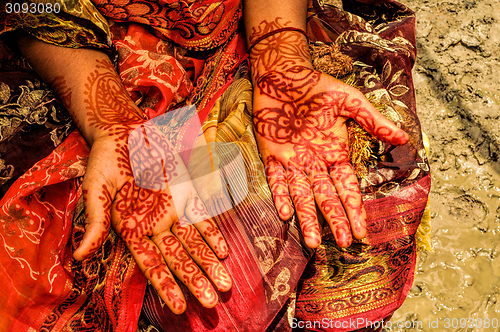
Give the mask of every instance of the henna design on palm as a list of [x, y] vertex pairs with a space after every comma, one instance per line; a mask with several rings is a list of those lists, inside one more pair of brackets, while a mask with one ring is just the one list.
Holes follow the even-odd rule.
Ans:
[[[320, 235], [315, 206], [315, 202], [328, 222], [339, 246], [346, 247], [352, 243], [352, 235], [360, 240], [366, 233], [366, 216], [356, 176], [349, 161], [345, 120], [352, 117], [371, 134], [391, 144], [404, 144], [407, 140], [407, 135], [375, 110], [359, 91], [330, 76], [313, 70], [310, 64], [306, 40], [301, 33], [294, 31], [282, 31], [258, 42], [251, 50], [252, 72], [255, 81], [253, 122], [260, 151], [266, 165], [266, 172], [276, 207], [280, 216], [285, 219], [291, 217], [292, 208], [289, 195], [297, 213], [306, 245], [316, 248], [320, 243]], [[263, 21], [248, 39], [254, 40], [271, 29], [282, 28], [280, 18], [271, 22]], [[292, 38], [296, 39], [296, 45], [289, 45]]]
[[[89, 75], [85, 89], [88, 125], [99, 133], [93, 144], [83, 185], [89, 223], [81, 246], [75, 252], [75, 258], [84, 258], [99, 248], [107, 236], [110, 225], [125, 242], [143, 273], [155, 288], [162, 299], [174, 313], [182, 313], [186, 307], [184, 297], [172, 274], [176, 275], [200, 301], [205, 307], [213, 307], [217, 303], [218, 297], [210, 282], [198, 266], [202, 267], [220, 291], [228, 291], [231, 286], [231, 279], [218, 259], [227, 256], [228, 250], [222, 235], [214, 221], [210, 219], [190, 180], [187, 170], [171, 144], [153, 123], [147, 122], [132, 102], [109, 61], [98, 61], [94, 72]], [[173, 197], [171, 190], [173, 185], [178, 186], [177, 197]], [[179, 220], [183, 220], [188, 224], [180, 228]], [[210, 248], [214, 248], [216, 255]]]

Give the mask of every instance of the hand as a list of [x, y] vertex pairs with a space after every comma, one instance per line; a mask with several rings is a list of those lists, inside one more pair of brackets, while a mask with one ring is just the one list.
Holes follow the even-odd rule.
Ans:
[[[20, 49], [40, 76], [51, 85], [72, 117], [80, 132], [92, 148], [82, 186], [87, 216], [86, 232], [80, 245], [73, 254], [75, 259], [82, 260], [98, 249], [107, 237], [110, 226], [121, 236], [133, 255], [138, 265], [164, 301], [174, 313], [184, 312], [186, 305], [184, 298], [172, 275], [171, 270], [206, 307], [213, 307], [217, 302], [217, 294], [195, 261], [222, 292], [231, 288], [231, 280], [217, 258], [225, 258], [228, 253], [227, 245], [213, 220], [207, 217], [206, 211], [191, 182], [183, 163], [163, 135], [153, 128], [145, 124], [146, 120], [125, 89], [113, 65], [106, 54], [98, 50], [87, 48], [75, 49], [55, 46], [21, 34]], [[147, 154], [165, 163], [159, 164], [143, 162]], [[146, 138], [136, 134], [130, 135], [137, 128], [146, 134]], [[135, 149], [129, 153], [129, 134]]]
[[387, 143], [398, 145], [406, 143], [408, 137], [406, 133], [393, 124], [376, 110], [357, 89], [351, 87], [332, 77], [302, 65], [293, 65], [284, 70], [266, 72], [257, 79], [254, 100], [253, 121], [260, 153], [266, 166], [266, 172], [276, 207], [280, 216], [284, 220], [291, 218], [293, 211], [291, 200], [294, 203], [306, 244], [315, 249], [321, 241], [316, 212], [315, 202], [326, 219], [339, 246], [346, 247], [352, 243], [352, 235], [359, 240], [366, 235], [366, 216], [357, 179], [349, 160], [346, 124], [347, 118], [353, 118], [371, 134]]
[[181, 290], [173, 278], [172, 272], [179, 278], [205, 307], [214, 307], [217, 302], [217, 294], [198, 266], [200, 266], [221, 292], [231, 289], [231, 279], [217, 258], [225, 258], [228, 253], [227, 245], [214, 221], [209, 218], [202, 202], [192, 184], [188, 173], [181, 159], [165, 136], [151, 123], [147, 123], [124, 89], [110, 61], [97, 61], [96, 70], [90, 75], [85, 86], [88, 132], [93, 133], [89, 140], [92, 145], [85, 176], [82, 184], [87, 217], [86, 233], [79, 247], [74, 253], [75, 259], [82, 260], [99, 248], [107, 236], [110, 225], [124, 241], [134, 257], [139, 267], [163, 300], [174, 313], [182, 313], [187, 306]]
[[[214, 221], [210, 219], [190, 180], [182, 161], [171, 145], [154, 126], [141, 125], [130, 137], [129, 142], [117, 141], [116, 136], [107, 136], [94, 142], [90, 155], [83, 185], [87, 216], [86, 234], [80, 246], [74, 253], [75, 258], [83, 259], [99, 248], [107, 236], [110, 225], [125, 242], [140, 268], [164, 301], [174, 313], [181, 313], [185, 310], [186, 304], [183, 296], [171, 273], [175, 274], [199, 300], [202, 305], [212, 308], [217, 302], [217, 294], [198, 266], [203, 269], [220, 291], [228, 291], [231, 286], [231, 279], [215, 255], [224, 259], [228, 253], [227, 246]], [[145, 140], [137, 135], [142, 132], [147, 136]], [[132, 166], [129, 160], [129, 146], [135, 148], [130, 151]], [[203, 237], [214, 250], [214, 254], [205, 242]], [[127, 132], [129, 128], [122, 128], [122, 132]], [[152, 155], [156, 160], [147, 159]], [[164, 167], [159, 162], [164, 161]]]

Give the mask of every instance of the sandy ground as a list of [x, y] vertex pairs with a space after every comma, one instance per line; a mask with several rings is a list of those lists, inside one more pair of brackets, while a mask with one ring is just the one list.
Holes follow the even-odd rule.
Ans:
[[420, 255], [414, 284], [407, 299], [391, 320], [392, 329], [388, 323], [384, 331], [500, 331], [500, 80], [500, 0], [400, 0], [416, 12], [418, 57], [413, 73], [419, 114], [423, 129], [430, 139], [431, 149], [429, 157], [433, 182], [430, 198], [432, 213], [432, 240], [433, 250]]

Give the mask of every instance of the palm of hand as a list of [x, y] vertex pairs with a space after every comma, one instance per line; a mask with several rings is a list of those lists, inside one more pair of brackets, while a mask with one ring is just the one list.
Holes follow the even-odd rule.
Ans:
[[[106, 237], [111, 226], [124, 241], [144, 274], [151, 282], [163, 300], [174, 313], [182, 313], [185, 309], [186, 305], [182, 292], [173, 277], [172, 272], [182, 281], [204, 306], [213, 307], [217, 302], [217, 294], [201, 270], [198, 265], [206, 272], [220, 291], [227, 291], [231, 286], [231, 280], [217, 258], [227, 256], [227, 247], [223, 238], [215, 223], [210, 219], [190, 180], [187, 170], [169, 142], [159, 133], [140, 124], [141, 131], [133, 131], [133, 134], [147, 131], [147, 139], [142, 141], [135, 135], [127, 135], [132, 131], [130, 127], [114, 127], [115, 135], [107, 136], [95, 142], [92, 148], [83, 185], [89, 223], [83, 243], [87, 243], [87, 247], [81, 246], [75, 253], [75, 257], [82, 253], [90, 254], [100, 246]], [[217, 255], [213, 253], [203, 238], [205, 238]], [[175, 185], [175, 199], [171, 191]]]
[[356, 176], [349, 161], [345, 120], [349, 117], [354, 118], [371, 133], [383, 140], [398, 144], [404, 143], [407, 135], [392, 124], [373, 108], [360, 92], [327, 75], [318, 72], [306, 67], [297, 65], [283, 72], [273, 71], [263, 75], [258, 79], [254, 99], [254, 124], [260, 151], [265, 163], [268, 180], [278, 211], [282, 219], [289, 219], [292, 214], [291, 200], [293, 201], [299, 219], [306, 244], [311, 247], [317, 247], [320, 243], [320, 233], [316, 215], [315, 201], [328, 222], [339, 246], [348, 247], [352, 241], [351, 231], [358, 240], [366, 235], [366, 217]]

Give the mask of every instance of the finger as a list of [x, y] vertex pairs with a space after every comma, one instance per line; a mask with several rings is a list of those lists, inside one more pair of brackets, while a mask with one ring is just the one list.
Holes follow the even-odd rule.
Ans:
[[280, 162], [275, 158], [276, 157], [271, 156], [267, 158], [266, 168], [265, 168], [267, 180], [273, 197], [274, 203], [279, 215], [282, 220], [289, 220], [292, 216], [294, 211], [293, 210], [292, 204], [289, 193], [287, 179], [285, 174], [285, 170]]
[[[76, 260], [82, 260], [90, 256], [99, 249], [108, 235], [110, 226], [110, 212], [113, 199], [112, 198], [113, 194], [106, 185], [98, 181], [92, 181], [93, 177], [85, 175], [82, 185], [83, 193], [83, 197], [85, 205], [86, 220], [85, 233], [81, 242], [77, 249], [74, 251], [73, 256]], [[91, 175], [93, 173], [86, 173]]]
[[173, 234], [168, 231], [159, 234], [152, 239], [158, 246], [162, 252], [169, 269], [184, 283], [189, 290], [199, 301], [204, 307], [211, 308], [217, 304], [218, 298], [217, 294], [210, 282], [204, 275], [201, 270], [191, 258], [183, 246]]
[[342, 110], [340, 114], [354, 119], [371, 134], [381, 140], [390, 144], [399, 145], [405, 144], [408, 140], [408, 135], [380, 113], [364, 96], [360, 91], [353, 87], [345, 85], [346, 92], [347, 96], [346, 96]]
[[[172, 312], [176, 314], [180, 314], [184, 312], [187, 306], [182, 292], [165, 262], [157, 246], [148, 238], [143, 238], [127, 244], [127, 246], [131, 252], [140, 269], [156, 290], [159, 295]], [[176, 240], [174, 245], [181, 246]], [[170, 256], [171, 261], [174, 259]], [[175, 239], [173, 235], [169, 235]]]
[[344, 208], [329, 174], [324, 170], [323, 172], [310, 175], [310, 180], [312, 184], [312, 188], [316, 202], [322, 213], [328, 223], [337, 243], [341, 247], [347, 247], [352, 243], [351, 228], [346, 214]]
[[348, 217], [353, 235], [358, 239], [363, 239], [366, 235], [366, 212], [364, 208], [361, 194], [357, 178], [350, 163], [346, 162], [333, 166], [330, 170], [330, 175], [333, 181], [336, 190]]
[[321, 243], [321, 239], [318, 220], [316, 214], [316, 209], [313, 195], [311, 191], [310, 184], [305, 174], [298, 170], [292, 168], [288, 171], [287, 176], [289, 183], [289, 188], [292, 199], [294, 203], [297, 215], [299, 220], [306, 245], [311, 248], [316, 248]]
[[209, 217], [205, 205], [197, 194], [194, 194], [188, 201], [185, 208], [185, 216], [188, 218], [182, 218], [180, 222], [184, 225], [189, 224], [193, 224], [205, 240], [219, 258], [225, 258], [228, 254], [228, 246], [223, 236], [214, 220]]
[[231, 288], [232, 284], [231, 278], [223, 266], [207, 244], [203, 239], [196, 228], [188, 223], [187, 220], [183, 221], [186, 217], [182, 216], [180, 221], [175, 223], [172, 229], [173, 234], [174, 234], [188, 252], [192, 259], [202, 268], [219, 290], [223, 292], [227, 291]]

